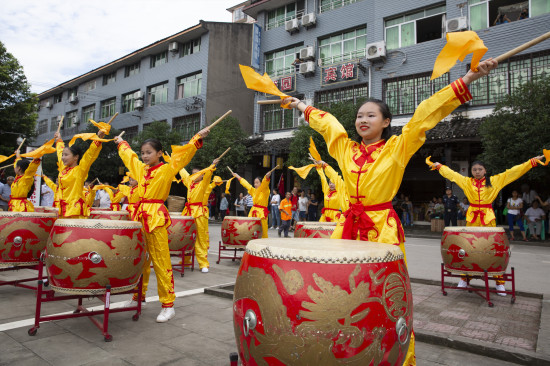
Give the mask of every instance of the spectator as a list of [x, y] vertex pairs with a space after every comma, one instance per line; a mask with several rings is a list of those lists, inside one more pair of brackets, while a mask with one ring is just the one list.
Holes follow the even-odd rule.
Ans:
[[298, 201], [299, 197], [298, 192], [298, 188], [294, 187], [292, 191], [291, 197], [292, 207], [292, 218], [291, 227], [290, 231], [294, 231], [296, 223], [297, 222], [299, 221]]
[[281, 237], [281, 233], [284, 229], [284, 237], [288, 237], [288, 233], [292, 218], [292, 208], [291, 193], [287, 191], [285, 197], [281, 202], [279, 208], [281, 216], [281, 224], [278, 230], [278, 236]]
[[0, 194], [0, 208], [5, 211], [8, 211], [9, 202], [11, 193], [11, 185], [12, 185], [14, 181], [14, 177], [12, 176], [8, 176], [8, 177], [5, 184], [1, 187]]
[[403, 226], [412, 226], [412, 218], [413, 208], [412, 203], [409, 199], [409, 196], [404, 196], [404, 200], [402, 201], [400, 206], [402, 211], [402, 222]]
[[251, 195], [247, 193], [247, 194], [244, 198], [246, 215], [247, 217], [249, 213], [253, 206], [253, 199]]
[[225, 217], [229, 212], [229, 203], [224, 192], [221, 193], [220, 206], [220, 217], [222, 221], [223, 221]]
[[54, 198], [54, 192], [44, 181], [41, 186], [41, 206], [51, 207], [53, 206]]
[[505, 13], [499, 13], [493, 24], [493, 26], [508, 23], [512, 21], [507, 17]]
[[307, 209], [309, 201], [308, 197], [306, 197], [306, 193], [303, 189], [300, 193], [300, 196], [298, 200], [299, 220], [300, 221], [305, 221], [307, 218]]
[[536, 198], [538, 195], [536, 191], [531, 189], [530, 188], [528, 184], [522, 184], [521, 188], [522, 192], [522, 196], [521, 197], [523, 201], [523, 209], [527, 209]]
[[464, 197], [462, 201], [459, 205], [458, 221], [459, 220], [465, 220], [466, 218], [466, 214], [469, 207], [469, 202], [467, 198], [468, 197]]
[[297, 57], [292, 63], [291, 66], [292, 64], [295, 68], [295, 71], [298, 72], [299, 72], [299, 67], [302, 62], [300, 58]]
[[437, 204], [437, 197], [434, 196], [427, 206], [428, 206], [426, 213], [427, 222], [430, 219], [432, 214], [434, 214], [435, 205]]
[[[109, 210], [111, 205], [110, 206], [111, 202], [109, 194], [105, 191], [105, 190], [101, 189], [96, 192], [96, 194], [94, 202], [94, 207], [104, 208], [105, 209]], [[109, 186], [109, 182], [105, 182], [104, 185]]]
[[434, 206], [434, 213], [429, 217], [432, 219], [443, 219], [445, 209], [443, 204], [443, 200], [441, 197], [437, 199], [437, 202]]
[[528, 241], [523, 224], [523, 220], [522, 218], [521, 211], [523, 208], [523, 201], [518, 195], [518, 193], [515, 189], [512, 193], [512, 197], [507, 200], [507, 206], [508, 210], [507, 217], [509, 228], [511, 240], [515, 240], [514, 235], [514, 222], [518, 225], [524, 241]]
[[214, 220], [216, 215], [216, 210], [217, 204], [216, 206], [217, 201], [216, 196], [214, 192], [211, 192], [208, 199], [208, 206], [210, 215], [209, 220]]
[[548, 232], [550, 225], [549, 215], [550, 211], [550, 197], [545, 201], [543, 201], [540, 197], [540, 196], [535, 197], [540, 204], [540, 206], [545, 212], [545, 218], [546, 216], [545, 224], [545, 228], [547, 232]]
[[318, 220], [317, 216], [319, 203], [314, 193], [311, 193], [311, 198], [309, 202], [308, 203], [308, 221], [316, 221]]
[[538, 240], [540, 239], [538, 235], [540, 235], [541, 231], [541, 222], [545, 219], [545, 214], [543, 209], [539, 207], [539, 201], [535, 200], [530, 208], [526, 210], [525, 215], [527, 219], [529, 230], [531, 234], [531, 238]]
[[517, 20], [521, 20], [524, 19], [529, 18], [529, 13], [527, 8], [523, 8], [520, 14], [519, 15]]
[[271, 229], [277, 229], [281, 224], [281, 218], [280, 214], [279, 207], [281, 200], [279, 193], [278, 194], [277, 189], [273, 189], [273, 192], [271, 200], [271, 204], [272, 210], [271, 209], [272, 217], [272, 225]]
[[235, 202], [236, 214], [238, 216], [246, 216], [245, 213], [245, 206], [244, 197], [243, 193], [239, 193], [239, 195]]
[[445, 226], [457, 226], [457, 217], [459, 201], [457, 197], [452, 194], [452, 189], [449, 185], [446, 189], [445, 195], [442, 197], [444, 208], [444, 214]]
[[405, 200], [405, 196], [402, 192], [399, 196], [398, 200], [397, 198], [396, 208], [395, 210], [398, 215], [402, 220], [403, 217], [403, 211], [402, 204]]

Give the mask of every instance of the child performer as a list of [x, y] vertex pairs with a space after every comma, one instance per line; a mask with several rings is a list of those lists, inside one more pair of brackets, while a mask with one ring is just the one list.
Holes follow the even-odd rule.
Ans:
[[84, 184], [83, 195], [84, 193], [84, 200], [89, 207], [92, 207], [95, 199], [95, 195], [96, 191], [94, 190], [95, 186], [88, 180], [86, 180]]
[[[58, 185], [51, 180], [50, 178], [45, 175], [42, 175], [42, 178], [46, 184], [54, 193], [54, 199], [52, 207], [58, 208], [59, 210], [59, 192]], [[56, 183], [58, 179], [56, 177]]]
[[[518, 179], [538, 164], [536, 160], [541, 160], [545, 156], [537, 156], [521, 164], [515, 166], [502, 173], [492, 176], [487, 176], [485, 164], [480, 161], [476, 161], [472, 163], [471, 172], [473, 177], [466, 177], [452, 170], [448, 167], [438, 162], [431, 164], [431, 168], [437, 170], [445, 178], [457, 184], [463, 191], [470, 203], [466, 216], [467, 226], [475, 226], [496, 227], [495, 215], [492, 206], [493, 201], [496, 199], [499, 193], [505, 186]], [[505, 292], [504, 281], [496, 280], [496, 290]], [[459, 282], [458, 287], [467, 287], [468, 284], [467, 277], [463, 277]], [[501, 296], [506, 296], [506, 293], [496, 292]], [[427, 164], [431, 163], [428, 156]]]
[[[472, 82], [487, 74], [497, 66], [497, 62], [489, 59], [478, 65], [478, 72], [469, 71], [464, 77], [454, 82], [420, 104], [412, 118], [403, 128], [402, 135], [391, 137], [391, 112], [384, 102], [371, 99], [364, 103], [358, 110], [355, 125], [361, 142], [350, 140], [344, 127], [331, 115], [307, 105], [296, 98], [286, 98], [283, 103], [304, 112], [306, 121], [325, 138], [330, 155], [337, 160], [345, 182], [350, 201], [350, 208], [344, 213], [345, 223], [339, 223], [331, 238], [357, 239], [399, 245], [405, 255], [404, 234], [399, 219], [392, 206], [391, 201], [398, 191], [407, 163], [415, 152], [421, 147], [425, 140], [425, 133], [461, 104], [471, 99], [467, 86]], [[411, 340], [404, 365], [416, 365], [414, 353], [414, 334], [411, 334]]]
[[[83, 187], [92, 163], [96, 160], [102, 148], [102, 141], [92, 141], [87, 151], [83, 154], [79, 148], [74, 145], [66, 147], [63, 141], [60, 137], [59, 133], [55, 133], [54, 138], [57, 142], [56, 146], [58, 158], [58, 165], [60, 170], [58, 178], [59, 202], [59, 218], [66, 218], [79, 219], [88, 217], [90, 213], [90, 207], [85, 201]], [[106, 135], [101, 129], [97, 134], [98, 138], [102, 138]]]
[[203, 210], [205, 210], [207, 219], [209, 216], [210, 218], [210, 211], [209, 213], [208, 203], [209, 197], [212, 191], [215, 187], [219, 186], [225, 182], [218, 176], [214, 176], [211, 183], [210, 183], [206, 189], [204, 194], [202, 204], [203, 202]]
[[[349, 208], [349, 199], [345, 197], [347, 196], [344, 181], [332, 167], [323, 161], [318, 161], [311, 158], [314, 162], [316, 166], [316, 169], [321, 179], [323, 193], [324, 195], [324, 206], [322, 210], [322, 215], [319, 221], [322, 222], [338, 222], [344, 219], [344, 218], [341, 214], [340, 208], [345, 211]], [[330, 178], [330, 183], [328, 183], [325, 174]]]
[[143, 224], [143, 230], [147, 245], [148, 252], [152, 260], [157, 280], [159, 299], [162, 304], [162, 309], [157, 318], [156, 322], [166, 322], [175, 316], [173, 305], [175, 298], [173, 277], [168, 242], [167, 228], [171, 223], [169, 214], [163, 203], [168, 197], [173, 177], [191, 160], [198, 148], [202, 147], [202, 138], [206, 137], [209, 130], [205, 129], [194, 136], [187, 145], [174, 149], [171, 162], [165, 165], [161, 159], [163, 152], [162, 146], [157, 139], [146, 139], [141, 146], [141, 155], [143, 162], [139, 161], [137, 154], [133, 152], [128, 143], [117, 136], [114, 140], [117, 144], [120, 157], [132, 175], [138, 179], [138, 194], [141, 200], [137, 205], [134, 218]]

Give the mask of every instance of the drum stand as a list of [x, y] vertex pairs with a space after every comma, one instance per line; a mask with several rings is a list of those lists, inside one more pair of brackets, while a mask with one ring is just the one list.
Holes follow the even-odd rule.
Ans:
[[[185, 248], [180, 251], [170, 251], [170, 255], [172, 258], [172, 256], [181, 258], [181, 263], [176, 264], [172, 264], [172, 267], [173, 271], [180, 272], [182, 278], [183, 276], [184, 278], [184, 271], [186, 267], [192, 269], [190, 270], [194, 271], [195, 257], [195, 250], [194, 248], [191, 250], [185, 251]], [[186, 256], [191, 258], [191, 263], [187, 264], [186, 265], [185, 260]]]
[[[55, 290], [46, 290], [43, 288], [48, 286], [48, 279], [43, 277], [44, 266], [42, 260], [38, 267], [38, 279], [37, 297], [35, 317], [35, 323], [33, 327], [28, 330], [28, 334], [32, 336], [36, 335], [41, 322], [82, 317], [88, 317], [92, 323], [98, 327], [103, 334], [105, 342], [110, 342], [114, 338], [108, 332], [108, 322], [110, 314], [121, 312], [136, 311], [131, 320], [137, 321], [141, 313], [142, 297], [142, 278], [141, 276], [137, 287], [131, 290], [116, 293], [117, 295], [122, 294], [138, 294], [137, 306], [124, 308], [110, 309], [111, 293], [111, 286], [107, 285], [105, 294], [97, 295], [66, 295], [56, 296]], [[47, 316], [41, 316], [41, 311], [42, 303], [68, 300], [77, 299], [78, 305], [72, 314], [63, 314]], [[89, 310], [83, 306], [83, 299], [96, 296], [104, 303], [103, 310]], [[98, 320], [93, 316], [103, 314], [103, 321]]]
[[[504, 273], [498, 280], [512, 283], [512, 291], [499, 291], [490, 289], [489, 280], [496, 280], [485, 271], [483, 275], [454, 274], [444, 268], [444, 263], [441, 263], [441, 287], [442, 293], [445, 297], [447, 295], [446, 288], [451, 289], [466, 290], [469, 292], [474, 292], [487, 301], [489, 308], [494, 306], [490, 299], [490, 293], [503, 293], [512, 295], [511, 302], [513, 305], [516, 299], [515, 282], [515, 271], [513, 266], [510, 273]], [[445, 286], [445, 278], [453, 278], [451, 277], [458, 278], [467, 277], [467, 287], [460, 288], [456, 286]], [[481, 288], [471, 287], [469, 282], [473, 279], [479, 279], [484, 281], [485, 287]]]
[[[230, 260], [234, 261], [237, 259], [241, 259], [242, 258], [237, 256], [237, 252], [244, 252], [246, 247], [246, 246], [235, 246], [231, 245], [231, 246], [223, 244], [220, 240], [219, 245], [219, 254], [218, 259], [216, 263], [219, 264], [221, 259], [232, 259]], [[226, 251], [233, 252], [233, 256], [222, 256], [222, 252], [228, 252]]]
[[[16, 287], [20, 287], [37, 291], [38, 287], [25, 284], [22, 283], [26, 282], [37, 281], [40, 277], [33, 277], [31, 278], [27, 278], [9, 281], [4, 281], [0, 280], [0, 286], [8, 285], [12, 285]], [[21, 269], [31, 269], [38, 270], [38, 265], [24, 265], [22, 266], [13, 266], [4, 268], [0, 267], [0, 272], [11, 271], [17, 271]]]

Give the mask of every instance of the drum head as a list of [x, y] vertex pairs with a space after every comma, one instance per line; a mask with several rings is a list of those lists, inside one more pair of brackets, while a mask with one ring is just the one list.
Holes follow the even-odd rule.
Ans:
[[399, 246], [389, 244], [361, 241], [337, 239], [324, 239], [318, 238], [314, 239], [304, 238], [289, 238], [284, 240], [278, 239], [264, 239], [252, 240], [247, 244], [246, 252], [251, 255], [260, 257], [278, 259], [301, 262], [318, 263], [370, 263], [391, 262], [405, 258]]
[[23, 218], [27, 217], [28, 218], [32, 217], [45, 218], [55, 218], [57, 217], [57, 213], [53, 212], [22, 212], [4, 211], [0, 211], [0, 217], [17, 218]]
[[467, 226], [454, 226], [450, 227], [445, 227], [444, 231], [447, 232], [479, 232], [483, 233], [498, 232], [503, 232], [505, 231], [503, 227], [487, 227]]
[[261, 219], [256, 217], [252, 217], [234, 216], [225, 216], [224, 219], [224, 221], [235, 221], [240, 220], [257, 221], [261, 221]]
[[125, 220], [115, 220], [95, 219], [91, 220], [83, 219], [59, 219], [55, 221], [55, 226], [62, 227], [77, 227], [84, 228], [107, 229], [142, 229], [142, 224], [138, 222]]

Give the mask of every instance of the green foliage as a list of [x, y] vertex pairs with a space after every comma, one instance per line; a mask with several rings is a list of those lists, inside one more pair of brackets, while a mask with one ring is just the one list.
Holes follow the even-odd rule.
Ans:
[[220, 176], [224, 179], [230, 178], [230, 173], [227, 169], [228, 165], [234, 172], [241, 166], [247, 163], [249, 159], [244, 142], [247, 137], [246, 133], [240, 126], [238, 119], [231, 116], [227, 117], [212, 129], [207, 137], [205, 138], [203, 147], [197, 151], [195, 156], [189, 165], [188, 172], [193, 168], [202, 169], [212, 164], [213, 160], [218, 157], [229, 147], [232, 149], [223, 157], [218, 166], [215, 174]]
[[[482, 138], [483, 153], [479, 158], [486, 163], [490, 174], [500, 173], [513, 166], [522, 163], [535, 156], [542, 155], [543, 148], [550, 149], [550, 129], [548, 124], [550, 113], [550, 77], [544, 77], [526, 83], [520, 87], [497, 104], [493, 112], [480, 127], [480, 134]], [[550, 177], [550, 169], [538, 168], [530, 171], [526, 177], [531, 180], [542, 182], [547, 181]]]
[[183, 138], [176, 130], [172, 130], [170, 125], [166, 122], [162, 121], [154, 121], [143, 129], [131, 142], [132, 149], [138, 154], [139, 154], [143, 141], [152, 138], [157, 139], [161, 142], [163, 149], [171, 154], [171, 145], [180, 145]]
[[[289, 158], [287, 162], [288, 166], [300, 167], [310, 164], [309, 153], [310, 136], [311, 136], [323, 160], [337, 171], [340, 172], [337, 162], [329, 155], [325, 141], [321, 135], [306, 124], [300, 126], [294, 133], [294, 137], [291, 143]], [[358, 136], [355, 126], [356, 114], [360, 104], [356, 104], [349, 102], [342, 102], [333, 104], [324, 110], [335, 116], [347, 131], [350, 138], [356, 140]], [[321, 183], [318, 175], [313, 169], [305, 180], [304, 185], [311, 187], [317, 192], [321, 192]], [[299, 179], [298, 175], [294, 172], [295, 176]]]
[[22, 67], [14, 56], [6, 50], [4, 44], [0, 41], [0, 128], [2, 132], [12, 132], [8, 134], [3, 133], [0, 142], [0, 154], [5, 155], [12, 154], [18, 145], [16, 141], [19, 134], [29, 140], [36, 136], [36, 122], [37, 118], [36, 107], [38, 100], [35, 94], [31, 93], [29, 84], [27, 80]]

